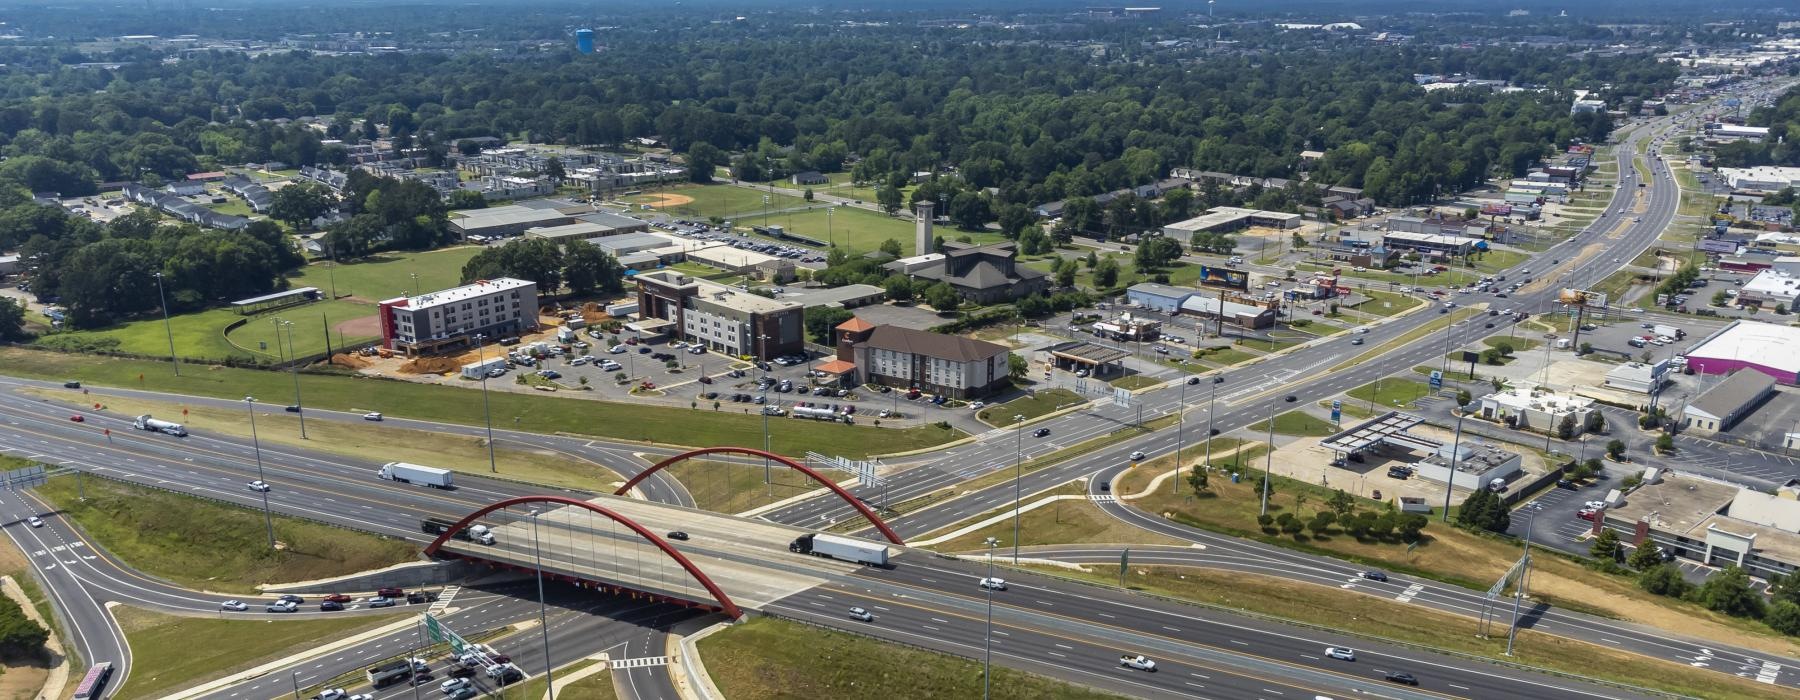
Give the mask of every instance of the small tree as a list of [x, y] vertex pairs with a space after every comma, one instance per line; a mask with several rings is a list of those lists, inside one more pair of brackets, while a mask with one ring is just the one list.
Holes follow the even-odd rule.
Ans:
[[1585, 432], [1593, 434], [1598, 434], [1606, 432], [1606, 420], [1603, 414], [1599, 411], [1592, 411], [1587, 416], [1585, 420], [1584, 427]]
[[1636, 547], [1627, 560], [1627, 564], [1634, 569], [1642, 571], [1661, 564], [1663, 560], [1663, 554], [1659, 546], [1649, 540]]
[[1282, 533], [1291, 536], [1300, 533], [1305, 527], [1301, 520], [1291, 512], [1283, 512], [1277, 519], [1277, 525]]
[[1692, 587], [1685, 579], [1680, 569], [1672, 563], [1665, 563], [1643, 571], [1638, 578], [1639, 587], [1653, 594], [1679, 598], [1684, 596]]
[[1603, 562], [1616, 563], [1621, 555], [1621, 546], [1617, 534], [1611, 529], [1603, 529], [1590, 545], [1590, 555], [1594, 558]]
[[1608, 442], [1606, 446], [1606, 453], [1616, 461], [1622, 459], [1625, 452], [1626, 446], [1620, 439], [1613, 439]]
[[1266, 532], [1272, 530], [1272, 526], [1275, 520], [1274, 516], [1265, 513], [1263, 514], [1259, 514], [1256, 519], [1260, 528]]
[[1401, 516], [1398, 527], [1403, 541], [1416, 542], [1421, 538], [1423, 529], [1429, 525], [1429, 518], [1417, 513], [1411, 513]]
[[1556, 436], [1560, 439], [1566, 440], [1570, 439], [1575, 435], [1578, 425], [1575, 417], [1573, 413], [1565, 415], [1559, 423], [1556, 430]]
[[1593, 348], [1590, 342], [1582, 342], [1578, 348], [1578, 354], [1584, 355], [1593, 353]]
[[1195, 496], [1203, 495], [1209, 491], [1209, 479], [1207, 469], [1196, 466], [1195, 468], [1191, 469], [1187, 481]]
[[1326, 502], [1327, 506], [1340, 518], [1349, 514], [1355, 509], [1355, 498], [1341, 489], [1336, 489]]
[[1775, 601], [1764, 616], [1764, 622], [1777, 631], [1790, 636], [1800, 636], [1800, 605], [1787, 601]]
[[1655, 450], [1660, 454], [1666, 454], [1674, 451], [1675, 447], [1673, 437], [1667, 433], [1661, 433], [1655, 441]]
[[1727, 566], [1707, 579], [1696, 592], [1696, 600], [1710, 609], [1739, 617], [1761, 617], [1765, 610], [1765, 600], [1751, 588], [1748, 574], [1739, 566]]
[[1729, 298], [1725, 291], [1718, 291], [1712, 296], [1711, 303], [1712, 306], [1725, 306]]
[[1492, 365], [1498, 365], [1502, 364], [1502, 353], [1496, 348], [1489, 348], [1481, 352], [1480, 357], [1483, 364]]
[[815, 194], [812, 188], [809, 187], [804, 190], [803, 195], [803, 199], [808, 202], [814, 201]]
[[1328, 511], [1322, 511], [1315, 514], [1311, 520], [1307, 523], [1307, 528], [1314, 537], [1320, 537], [1325, 535], [1331, 526], [1335, 523], [1336, 517], [1335, 513]]

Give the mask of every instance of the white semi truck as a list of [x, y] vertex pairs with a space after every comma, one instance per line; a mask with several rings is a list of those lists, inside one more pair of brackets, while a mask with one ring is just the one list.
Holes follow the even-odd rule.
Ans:
[[178, 423], [156, 419], [148, 414], [137, 416], [134, 422], [134, 427], [138, 429], [159, 432], [175, 436], [184, 436], [188, 434], [184, 426]]
[[888, 546], [864, 540], [827, 534], [806, 534], [795, 539], [790, 545], [790, 551], [815, 556], [823, 556], [845, 561], [884, 567], [888, 565]]
[[452, 487], [452, 473], [447, 470], [402, 462], [391, 462], [382, 466], [376, 473], [379, 478], [405, 483], [415, 483], [442, 489]]

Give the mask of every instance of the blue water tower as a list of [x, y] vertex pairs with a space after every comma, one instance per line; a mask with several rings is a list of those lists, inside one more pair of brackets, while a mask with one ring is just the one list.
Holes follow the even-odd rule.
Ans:
[[590, 54], [594, 52], [594, 33], [592, 29], [579, 29], [575, 32], [577, 49], [584, 54]]

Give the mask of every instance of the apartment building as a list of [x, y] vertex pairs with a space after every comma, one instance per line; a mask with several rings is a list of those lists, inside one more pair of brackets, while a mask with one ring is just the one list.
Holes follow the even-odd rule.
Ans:
[[473, 336], [479, 333], [495, 340], [537, 328], [537, 288], [534, 282], [511, 278], [500, 278], [410, 297], [398, 297], [380, 302], [380, 320], [384, 347], [411, 355], [434, 352], [471, 345]]
[[640, 322], [636, 323], [642, 330], [666, 332], [687, 342], [700, 343], [712, 350], [731, 355], [747, 355], [766, 360], [784, 355], [800, 353], [803, 349], [803, 306], [798, 303], [773, 299], [669, 270], [637, 274]]

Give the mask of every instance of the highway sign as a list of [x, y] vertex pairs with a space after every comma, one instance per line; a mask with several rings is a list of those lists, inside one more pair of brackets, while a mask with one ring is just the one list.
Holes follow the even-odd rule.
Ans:
[[6, 471], [3, 476], [6, 488], [13, 489], [30, 488], [43, 485], [47, 479], [45, 466], [41, 464], [35, 464], [27, 467]]
[[1127, 407], [1131, 405], [1132, 392], [1128, 389], [1124, 388], [1115, 387], [1113, 395], [1113, 402], [1114, 406]]
[[435, 642], [448, 643], [452, 650], [458, 655], [462, 654], [469, 644], [466, 640], [452, 630], [445, 626], [433, 615], [427, 613], [423, 615], [428, 636]]

